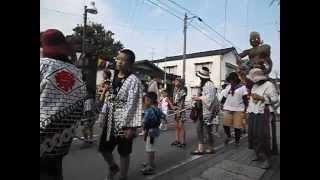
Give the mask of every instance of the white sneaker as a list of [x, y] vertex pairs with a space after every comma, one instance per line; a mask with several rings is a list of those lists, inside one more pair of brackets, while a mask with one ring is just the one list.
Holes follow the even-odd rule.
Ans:
[[160, 130], [164, 130], [163, 129], [164, 124], [162, 122], [159, 127]]
[[168, 126], [169, 125], [165, 124], [164, 125], [163, 131], [167, 131], [168, 130]]

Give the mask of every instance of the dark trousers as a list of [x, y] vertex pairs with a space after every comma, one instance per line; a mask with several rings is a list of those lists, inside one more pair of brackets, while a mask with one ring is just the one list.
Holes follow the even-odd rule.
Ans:
[[205, 140], [207, 140], [207, 143], [208, 145], [213, 147], [214, 143], [213, 132], [212, 134], [213, 126], [214, 125], [211, 125], [207, 126], [202, 119], [199, 118], [196, 123], [197, 127], [197, 137], [198, 135], [199, 144], [205, 144]]
[[62, 157], [58, 157], [60, 158], [48, 159], [40, 159], [40, 180], [63, 180], [62, 162]]
[[271, 150], [273, 155], [275, 155], [279, 154], [277, 141], [276, 126], [276, 117], [275, 113], [271, 113], [270, 115], [270, 119], [272, 131], [272, 150]]

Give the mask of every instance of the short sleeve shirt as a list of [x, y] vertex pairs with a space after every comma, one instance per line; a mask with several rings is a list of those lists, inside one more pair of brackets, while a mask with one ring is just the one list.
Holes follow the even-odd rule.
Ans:
[[248, 93], [246, 86], [243, 85], [235, 90], [234, 95], [231, 94], [231, 85], [228, 85], [225, 90], [223, 96], [227, 98], [226, 99], [223, 110], [234, 111], [238, 112], [240, 111], [244, 111], [245, 109], [245, 105], [243, 100], [243, 96], [247, 95]]

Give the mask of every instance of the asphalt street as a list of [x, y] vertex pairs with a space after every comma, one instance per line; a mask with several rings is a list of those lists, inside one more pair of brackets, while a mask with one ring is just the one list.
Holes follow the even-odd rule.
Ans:
[[[185, 125], [187, 131], [186, 138], [187, 147], [183, 149], [175, 147], [170, 145], [175, 139], [174, 123], [172, 117], [169, 121], [169, 127], [168, 131], [163, 131], [157, 141], [157, 148], [156, 163], [157, 167], [156, 174], [152, 176], [143, 176], [140, 172], [142, 167], [141, 164], [146, 161], [145, 146], [142, 136], [135, 138], [131, 160], [129, 174], [129, 180], [168, 180], [168, 177], [172, 177], [176, 174], [187, 173], [192, 171], [194, 166], [200, 166], [205, 162], [213, 158], [218, 155], [193, 156], [189, 153], [198, 147], [197, 146], [196, 128], [192, 121], [188, 120]], [[83, 142], [79, 140], [75, 140], [71, 147], [69, 154], [64, 158], [63, 165], [64, 180], [105, 180], [108, 172], [108, 167], [103, 158], [97, 150], [96, 144], [82, 148]], [[221, 125], [219, 131], [220, 137], [215, 137], [215, 147], [219, 149], [219, 154], [226, 150], [223, 145], [224, 135], [222, 126]], [[96, 139], [101, 130], [98, 124], [96, 124], [95, 129]], [[119, 156], [116, 148], [113, 154], [114, 154], [116, 162], [119, 162]], [[280, 123], [277, 123], [278, 135], [280, 137], [280, 127]], [[278, 144], [280, 144], [280, 139], [278, 137]], [[246, 141], [245, 137], [242, 142]]]
[[[64, 159], [63, 164], [64, 180], [104, 180], [108, 171], [107, 165], [102, 156], [98, 153], [96, 144], [85, 148], [82, 147], [83, 141], [75, 140], [68, 155]], [[196, 148], [197, 144], [196, 131], [195, 126], [192, 121], [187, 121], [185, 124], [187, 133], [186, 134], [186, 140], [187, 146], [183, 149], [169, 145], [175, 140], [174, 122], [169, 118], [169, 127], [168, 131], [163, 131], [157, 141], [157, 148], [158, 148], [156, 160], [157, 169], [157, 173], [160, 173], [171, 168], [179, 166], [179, 164], [186, 162], [191, 161], [192, 155], [189, 153]], [[130, 180], [139, 180], [148, 179], [140, 173], [142, 163], [146, 161], [145, 147], [144, 142], [142, 137], [137, 137], [134, 142], [129, 173]], [[97, 124], [95, 127], [95, 134], [99, 134], [101, 130]], [[222, 138], [216, 138], [216, 144], [217, 146], [222, 143]], [[117, 162], [118, 162], [119, 156], [115, 148], [114, 155]]]

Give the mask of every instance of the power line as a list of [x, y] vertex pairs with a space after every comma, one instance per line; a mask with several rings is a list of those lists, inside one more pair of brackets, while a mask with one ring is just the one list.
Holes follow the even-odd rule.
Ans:
[[196, 29], [201, 33], [211, 40], [215, 42], [223, 47], [224, 45], [211, 37], [207, 34], [205, 33], [197, 27], [192, 24], [189, 25]]
[[176, 10], [177, 9], [173, 9], [173, 7], [172, 7], [167, 4], [166, 4], [159, 0], [155, 0], [158, 2], [162, 5], [166, 6], [169, 10], [170, 9], [175, 12], [181, 15], [183, 15], [185, 14], [181, 12]]
[[228, 0], [225, 0], [225, 16], [224, 29], [224, 37], [226, 37], [226, 33], [227, 19], [227, 10]]
[[172, 0], [167, 0], [170, 2], [174, 4], [184, 10], [193, 15], [197, 15], [193, 13], [188, 9], [179, 4]]
[[76, 14], [67, 12], [60, 11], [55, 9], [46, 8], [42, 7], [44, 8], [40, 8], [42, 9], [56, 12], [57, 13], [65, 14], [66, 15], [70, 15], [80, 17], [82, 16], [80, 14]]
[[168, 13], [183, 21], [183, 18], [182, 18], [177, 15], [166, 9], [161, 6], [160, 6], [156, 3], [150, 0], [147, 0], [147, 1], [160, 8], [164, 10]]
[[222, 35], [212, 27], [205, 22], [203, 20], [202, 22], [205, 26], [206, 24], [206, 26], [217, 34], [223, 39], [230, 44], [236, 48], [238, 48], [241, 52], [242, 50], [229, 40], [224, 37], [222, 36], [224, 35]]
[[[205, 25], [210, 29], [220, 36], [221, 38], [236, 48], [240, 50], [241, 50], [240, 48], [234, 45], [231, 41], [227, 39], [222, 35], [218, 32], [212, 27], [203, 21], [203, 18], [201, 22]], [[188, 9], [177, 3], [171, 0], [167, 0], [169, 1], [176, 5], [177, 6], [187, 11], [191, 14], [200, 17]]]
[[[154, 5], [164, 10], [170, 14], [174, 16], [182, 21], [183, 21], [183, 18], [180, 17], [170, 11], [166, 9], [161, 6], [160, 6], [156, 3], [152, 2], [154, 1], [148, 0], [150, 2]], [[190, 25], [201, 33], [209, 39], [215, 42], [220, 45], [222, 44], [220, 43], [216, 40], [211, 37], [207, 34], [205, 33], [200, 29], [192, 24], [190, 24]]]

